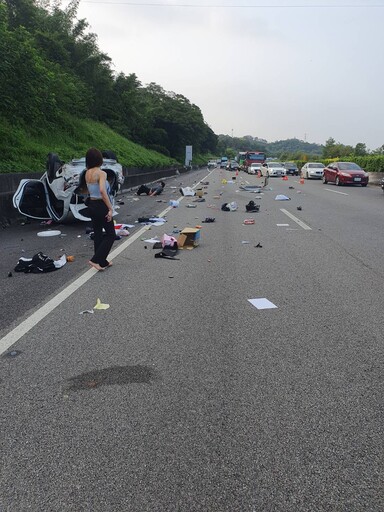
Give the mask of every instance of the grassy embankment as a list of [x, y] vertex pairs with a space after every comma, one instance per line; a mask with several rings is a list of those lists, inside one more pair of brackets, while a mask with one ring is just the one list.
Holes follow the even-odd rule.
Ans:
[[35, 127], [24, 127], [13, 125], [0, 118], [0, 173], [19, 172], [44, 172], [48, 152], [58, 153], [59, 158], [64, 161], [84, 156], [86, 151], [90, 147], [96, 147], [102, 150], [110, 150], [114, 151], [122, 165], [127, 167], [150, 168], [159, 168], [179, 164], [176, 160], [156, 152], [144, 148], [119, 135], [103, 124], [89, 120], [81, 120], [74, 117], [66, 120], [56, 126], [47, 128]]

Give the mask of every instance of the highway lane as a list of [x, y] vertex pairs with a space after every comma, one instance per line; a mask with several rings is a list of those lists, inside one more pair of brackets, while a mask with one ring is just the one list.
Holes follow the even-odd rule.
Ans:
[[[37, 307], [82, 274], [87, 267], [87, 261], [93, 253], [93, 243], [86, 234], [87, 223], [77, 222], [70, 224], [53, 224], [49, 226], [41, 225], [39, 221], [29, 219], [27, 224], [20, 224], [26, 220], [22, 216], [18, 222], [14, 221], [10, 227], [1, 232], [0, 243], [1, 254], [0, 265], [0, 280], [4, 298], [0, 312], [0, 333], [19, 323], [21, 318], [25, 317]], [[129, 189], [125, 190], [117, 196], [117, 211], [116, 222], [136, 225], [130, 230], [133, 235], [138, 228], [135, 223], [139, 217], [157, 215], [165, 208], [169, 201], [179, 194], [180, 185], [185, 186], [191, 186], [207, 174], [207, 169], [201, 169], [170, 178], [165, 178], [166, 186], [162, 195], [156, 198], [144, 196], [136, 197], [135, 190]], [[31, 257], [39, 251], [43, 252], [53, 259], [57, 259], [64, 254], [73, 255], [75, 259], [73, 263], [68, 264], [57, 272], [43, 275], [26, 275], [14, 272], [14, 268], [20, 257]], [[62, 237], [43, 238], [37, 237], [37, 233], [50, 229], [62, 231]], [[120, 245], [121, 241], [116, 241], [115, 247]], [[8, 277], [10, 272], [13, 277]]]
[[[299, 511], [318, 510], [379, 511], [383, 510], [382, 461], [382, 368], [383, 356], [382, 327], [383, 277], [380, 265], [383, 243], [380, 233], [383, 194], [378, 188], [338, 188], [316, 182], [270, 180], [271, 189], [262, 194], [260, 213], [246, 215], [244, 204], [256, 196], [238, 190], [237, 183], [222, 185], [221, 179], [232, 175], [219, 170], [210, 173], [206, 202], [186, 209], [187, 199], [167, 214], [169, 227], [194, 225], [207, 216], [216, 217], [216, 223], [203, 224], [201, 246], [191, 251], [180, 251], [178, 261], [158, 260], [139, 238], [114, 259], [115, 267], [96, 274], [13, 345], [20, 355], [1, 357], [1, 425], [2, 437], [1, 504], [5, 510], [116, 511]], [[111, 309], [83, 316], [78, 313], [93, 306], [99, 296]], [[247, 300], [265, 297], [278, 307], [258, 311]], [[232, 200], [239, 202], [239, 212], [225, 212], [208, 207]], [[278, 202], [273, 199], [277, 193], [286, 193], [292, 201]], [[162, 234], [165, 229], [152, 227], [148, 235]], [[243, 225], [244, 218], [255, 217], [255, 225]], [[258, 178], [245, 176], [249, 182], [256, 183]]]

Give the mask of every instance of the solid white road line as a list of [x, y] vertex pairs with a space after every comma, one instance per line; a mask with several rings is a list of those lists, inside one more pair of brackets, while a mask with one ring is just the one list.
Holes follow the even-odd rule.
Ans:
[[[72, 283], [27, 318], [11, 331], [2, 338], [0, 340], [0, 354], [4, 353], [6, 350], [28, 332], [72, 294], [99, 272], [94, 269], [89, 269]], [[112, 259], [119, 254], [147, 231], [149, 227], [145, 226], [109, 254]]]
[[312, 228], [310, 227], [302, 221], [286, 210], [284, 209], [280, 209], [280, 211], [281, 211], [289, 217], [295, 222], [302, 228], [305, 230], [312, 230]]
[[324, 188], [326, 189], [322, 189], [328, 191], [342, 195], [348, 195], [350, 194], [346, 193], [335, 190]]
[[[36, 311], [3, 337], [0, 340], [0, 356], [23, 336], [27, 333], [51, 312], [94, 276], [98, 271], [94, 269], [89, 269], [72, 283]], [[148, 226], [145, 226], [131, 236], [110, 253], [110, 258], [113, 259], [130, 246], [133, 242], [139, 238], [148, 230]], [[162, 217], [174, 208], [170, 206], [158, 215]], [[200, 181], [204, 181], [212, 173], [208, 173], [208, 175]], [[197, 188], [197, 184], [191, 188]], [[183, 196], [178, 199], [181, 201]]]

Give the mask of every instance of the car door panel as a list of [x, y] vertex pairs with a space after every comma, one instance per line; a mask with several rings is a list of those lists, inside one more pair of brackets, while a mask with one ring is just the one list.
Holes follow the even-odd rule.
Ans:
[[42, 181], [33, 179], [22, 179], [13, 197], [13, 205], [21, 214], [31, 218], [42, 220], [49, 220], [51, 217], [47, 208], [47, 191], [45, 185]]

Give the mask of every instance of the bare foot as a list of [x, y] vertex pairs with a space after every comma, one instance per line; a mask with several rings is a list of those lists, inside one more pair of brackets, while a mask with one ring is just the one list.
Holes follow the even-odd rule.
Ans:
[[112, 262], [108, 262], [106, 266], [102, 267], [102, 269], [105, 269], [114, 265], [113, 264]]
[[87, 262], [94, 268], [99, 271], [101, 271], [105, 269], [99, 265], [100, 264], [95, 263], [90, 260], [90, 261]]

